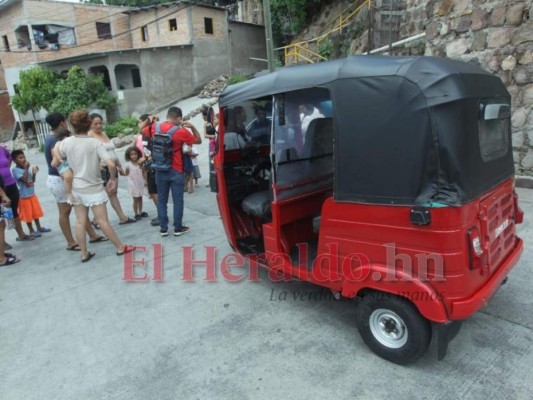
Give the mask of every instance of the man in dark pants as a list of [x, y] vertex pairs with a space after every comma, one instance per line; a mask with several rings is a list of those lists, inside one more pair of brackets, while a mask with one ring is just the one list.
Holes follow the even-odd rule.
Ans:
[[[172, 146], [173, 152], [171, 170], [158, 170], [156, 173], [156, 182], [158, 194], [158, 216], [160, 223], [160, 236], [168, 236], [168, 226], [169, 220], [167, 212], [167, 205], [170, 191], [172, 192], [173, 204], [173, 212], [174, 236], [180, 236], [188, 232], [190, 228], [182, 224], [184, 204], [184, 194], [185, 176], [183, 166], [183, 158], [182, 147], [185, 143], [190, 146], [193, 144], [200, 144], [202, 140], [198, 131], [194, 125], [189, 122], [181, 122], [182, 115], [182, 110], [177, 107], [171, 107], [168, 111], [166, 121], [159, 125], [161, 133], [166, 133], [178, 125], [178, 129], [172, 134]], [[151, 129], [148, 127], [144, 128], [142, 133], [153, 137], [157, 130], [157, 124], [152, 124]], [[191, 129], [192, 135], [187, 128]]]

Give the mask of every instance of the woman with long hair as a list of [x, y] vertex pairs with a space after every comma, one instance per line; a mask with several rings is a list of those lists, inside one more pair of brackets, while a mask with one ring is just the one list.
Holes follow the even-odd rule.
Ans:
[[115, 189], [117, 184], [116, 175], [116, 165], [101, 142], [94, 138], [89, 136], [88, 132], [91, 126], [91, 121], [87, 112], [83, 110], [79, 110], [72, 113], [69, 117], [69, 121], [74, 130], [74, 135], [63, 140], [60, 149], [61, 156], [67, 159], [74, 175], [72, 193], [75, 202], [73, 204], [76, 216], [76, 238], [81, 249], [81, 262], [87, 262], [96, 254], [87, 250], [85, 225], [87, 221], [89, 207], [92, 211], [96, 220], [103, 232], [116, 247], [116, 254], [119, 256], [131, 251], [135, 248], [123, 244], [120, 240], [111, 226], [108, 219], [106, 204], [108, 196], [104, 189], [99, 164], [105, 162], [110, 171], [110, 178], [107, 185], [110, 189]]
[[[89, 114], [89, 118], [91, 123], [88, 135], [96, 139], [101, 142], [108, 153], [110, 158], [115, 162], [117, 169], [113, 178], [118, 180], [118, 171], [122, 169], [120, 162], [115, 152], [115, 146], [114, 144], [103, 130], [103, 120], [102, 116], [96, 113]], [[136, 220], [126, 216], [122, 209], [117, 193], [118, 189], [118, 185], [112, 189], [107, 184], [107, 183], [111, 177], [111, 171], [103, 161], [101, 164], [101, 171], [105, 189], [109, 198], [110, 203], [120, 220], [119, 225], [121, 225], [136, 222]]]

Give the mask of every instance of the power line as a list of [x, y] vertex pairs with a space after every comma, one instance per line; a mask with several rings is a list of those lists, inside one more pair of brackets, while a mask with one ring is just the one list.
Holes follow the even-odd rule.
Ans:
[[[162, 5], [173, 4], [168, 8], [173, 8], [183, 4], [184, 7], [178, 10], [172, 10], [172, 11], [140, 25], [114, 35], [110, 35], [104, 39], [100, 39], [90, 42], [82, 44], [70, 46], [66, 49], [80, 48], [81, 47], [87, 46], [107, 40], [116, 38], [123, 35], [130, 33], [138, 29], [152, 24], [158, 22], [158, 21], [171, 15], [178, 11], [181, 11], [187, 8], [192, 8], [206, 4], [200, 2], [193, 3], [190, 1], [178, 1], [176, 2], [160, 4]], [[0, 52], [7, 53], [13, 53], [17, 54], [22, 53], [26, 54], [31, 53], [57, 52], [57, 50], [48, 49], [36, 50], [13, 50], [0, 49]], [[154, 8], [160, 5], [149, 6], [136, 8], [130, 8], [126, 11], [141, 11]], [[94, 23], [109, 16], [105, 16], [88, 22], [69, 29], [73, 29], [86, 24]], [[114, 15], [125, 12], [123, 11], [112, 14]], [[126, 49], [116, 49], [119, 50], [128, 50]]]
[[[156, 22], [161, 19], [167, 16], [176, 12], [174, 9], [173, 11], [163, 16], [159, 17], [144, 24], [116, 34], [114, 35], [110, 35], [106, 38], [82, 44], [70, 46], [66, 49], [78, 48], [90, 45], [107, 40], [115, 38], [134, 31], [142, 26], [146, 26]], [[0, 51], [0, 52], [9, 53], [34, 53], [53, 52], [57, 52], [57, 50], [48, 49], [32, 50], [17, 50], [13, 51], [4, 49]], [[104, 16], [86, 23], [78, 25], [74, 28], [78, 28], [80, 26], [91, 24], [108, 17], [109, 16]], [[128, 9], [126, 11], [138, 10], [149, 9], [155, 6], [146, 6], [148, 7]], [[177, 6], [182, 2], [175, 2], [173, 3], [164, 3], [167, 4], [172, 4], [171, 9]], [[119, 13], [123, 13], [125, 11], [122, 11]], [[119, 14], [116, 13], [112, 15]], [[32, 44], [36, 44], [35, 42]]]

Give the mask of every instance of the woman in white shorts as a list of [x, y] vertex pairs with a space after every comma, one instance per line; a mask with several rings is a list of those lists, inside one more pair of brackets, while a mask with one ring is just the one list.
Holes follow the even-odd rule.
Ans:
[[[76, 215], [76, 238], [81, 249], [82, 257], [81, 262], [87, 262], [96, 254], [87, 250], [85, 226], [88, 218], [88, 211], [90, 207], [103, 232], [116, 247], [116, 254], [119, 256], [131, 251], [135, 248], [123, 244], [120, 240], [111, 226], [108, 219], [106, 204], [108, 197], [104, 189], [99, 166], [100, 161], [106, 161], [111, 170], [115, 170], [115, 164], [110, 158], [104, 146], [96, 139], [89, 137], [87, 133], [91, 124], [87, 111], [80, 110], [72, 113], [69, 117], [69, 121], [74, 129], [75, 135], [62, 141], [60, 149], [61, 156], [69, 160], [69, 165], [74, 174], [72, 194], [75, 200], [73, 204]], [[107, 185], [116, 185], [116, 181], [113, 177]]]

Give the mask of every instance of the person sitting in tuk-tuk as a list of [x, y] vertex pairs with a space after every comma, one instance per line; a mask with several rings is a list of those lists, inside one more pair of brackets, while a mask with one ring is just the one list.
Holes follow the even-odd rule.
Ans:
[[256, 108], [256, 118], [250, 125], [248, 130], [248, 134], [253, 141], [258, 142], [262, 144], [267, 144], [270, 142], [271, 126], [271, 120], [267, 118], [266, 110], [262, 108]]
[[245, 124], [247, 117], [245, 109], [241, 106], [236, 106], [230, 111], [228, 116], [228, 120], [225, 131], [229, 133], [226, 137], [225, 146], [225, 150], [232, 150], [246, 147], [246, 143], [250, 141], [250, 137], [247, 135], [246, 128]]
[[304, 143], [305, 141], [306, 132], [309, 125], [311, 121], [317, 118], [324, 118], [323, 114], [311, 104], [304, 104], [300, 106], [300, 113], [301, 125], [303, 136]]

